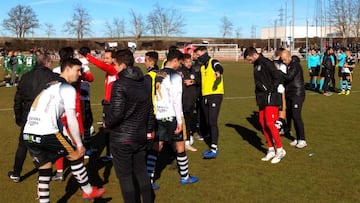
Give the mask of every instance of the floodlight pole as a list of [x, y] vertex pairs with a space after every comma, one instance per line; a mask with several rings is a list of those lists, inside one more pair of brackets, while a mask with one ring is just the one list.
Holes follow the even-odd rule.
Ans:
[[292, 39], [291, 44], [290, 48], [291, 46], [291, 51], [294, 51], [295, 47], [295, 42], [294, 29], [295, 13], [295, 4], [294, 0], [292, 0]]

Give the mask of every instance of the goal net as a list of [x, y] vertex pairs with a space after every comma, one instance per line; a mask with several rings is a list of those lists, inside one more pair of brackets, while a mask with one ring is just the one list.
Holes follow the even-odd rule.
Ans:
[[191, 45], [196, 47], [199, 46], [203, 46], [207, 47], [208, 51], [208, 54], [212, 57], [221, 60], [234, 61], [238, 61], [239, 59], [239, 51], [238, 44], [193, 44]]

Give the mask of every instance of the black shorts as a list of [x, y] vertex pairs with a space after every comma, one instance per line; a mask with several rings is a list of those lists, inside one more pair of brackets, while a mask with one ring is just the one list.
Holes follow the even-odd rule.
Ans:
[[157, 120], [157, 128], [156, 135], [155, 139], [158, 141], [171, 142], [175, 142], [184, 141], [183, 137], [183, 133], [175, 134], [174, 131], [175, 131], [177, 126], [177, 122], [175, 118], [173, 118], [171, 119]]
[[317, 67], [311, 67], [311, 71], [310, 76], [312, 77], [319, 76], [319, 68]]
[[342, 68], [344, 67], [338, 66], [338, 77], [342, 77]]
[[324, 77], [329, 77], [330, 79], [330, 74], [331, 74], [330, 70], [326, 68], [322, 68], [320, 76], [326, 78]]
[[60, 133], [45, 135], [36, 135], [24, 133], [23, 135], [24, 141], [26, 144], [32, 157], [34, 165], [38, 168], [46, 163], [51, 162], [55, 162], [58, 158], [63, 157], [75, 151], [75, 147], [68, 137], [65, 136]]
[[347, 80], [347, 79], [350, 75], [350, 73], [347, 73], [343, 72], [342, 75], [342, 79], [343, 81]]

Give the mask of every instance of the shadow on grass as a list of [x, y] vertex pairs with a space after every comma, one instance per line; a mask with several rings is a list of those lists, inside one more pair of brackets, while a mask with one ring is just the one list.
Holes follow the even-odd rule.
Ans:
[[[100, 156], [105, 147], [105, 132], [103, 128], [100, 128], [100, 131], [96, 135], [91, 137], [91, 147], [98, 150], [98, 151], [91, 156], [90, 157], [86, 166], [90, 183], [94, 186], [101, 187], [109, 182], [110, 173], [113, 165], [111, 161], [107, 162], [101, 162]], [[79, 188], [79, 185], [75, 178], [71, 175], [71, 169], [65, 171], [64, 178], [69, 175], [71, 176], [66, 185], [65, 190], [65, 194], [56, 202], [60, 203], [64, 203], [68, 202], [71, 197], [76, 193]], [[110, 202], [113, 198], [98, 198], [93, 201], [96, 203], [101, 203]], [[102, 176], [99, 175], [99, 171], [103, 168], [105, 168]]]
[[[266, 153], [267, 149], [262, 146], [264, 145], [261, 140], [261, 139], [256, 132], [245, 127], [241, 126], [237, 124], [232, 124], [228, 123], [224, 125], [227, 127], [230, 127], [235, 129], [239, 135], [251, 145], [253, 146], [260, 151]], [[255, 111], [250, 115], [251, 116], [246, 118], [248, 121], [256, 130], [261, 131], [261, 127], [258, 121], [258, 112], [255, 112]]]

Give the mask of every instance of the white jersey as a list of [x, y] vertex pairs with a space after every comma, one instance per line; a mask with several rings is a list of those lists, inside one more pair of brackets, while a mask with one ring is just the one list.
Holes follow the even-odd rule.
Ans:
[[75, 110], [76, 91], [70, 84], [57, 82], [45, 89], [37, 96], [32, 105], [27, 118], [27, 121], [24, 128], [24, 133], [39, 135], [44, 135], [53, 134], [62, 131], [62, 129], [59, 130], [58, 122], [62, 122], [60, 120], [61, 115], [65, 112], [65, 109], [71, 109]]
[[[81, 85], [80, 86], [81, 92], [85, 92], [88, 94], [81, 94], [80, 97], [81, 100], [85, 100], [90, 101], [90, 83], [87, 81], [81, 81]], [[88, 60], [84, 57], [83, 58], [79, 58], [80, 62], [81, 60], [83, 72], [87, 72], [90, 71], [89, 64]]]
[[154, 104], [156, 111], [156, 119], [159, 120], [165, 119], [173, 117], [176, 117], [177, 124], [182, 124], [183, 111], [182, 108], [182, 78], [177, 72], [169, 68], [165, 68], [158, 72], [155, 81], [156, 91], [155, 96], [155, 100]]
[[61, 67], [59, 66], [57, 67], [55, 67], [52, 71], [55, 73], [61, 74]]

